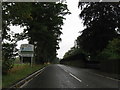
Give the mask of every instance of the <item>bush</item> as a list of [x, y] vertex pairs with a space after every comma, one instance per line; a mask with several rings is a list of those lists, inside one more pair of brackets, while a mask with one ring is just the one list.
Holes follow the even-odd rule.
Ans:
[[8, 71], [13, 67], [13, 63], [15, 59], [15, 56], [18, 54], [16, 53], [17, 51], [16, 47], [15, 49], [16, 45], [15, 43], [3, 43], [2, 46], [2, 72], [3, 74], [7, 74]]
[[116, 38], [111, 41], [109, 41], [109, 43], [105, 49], [99, 54], [97, 58], [102, 59], [120, 59], [120, 39], [118, 38]]
[[13, 69], [13, 64], [14, 66], [13, 61], [14, 60], [6, 60], [2, 62], [2, 72], [3, 74], [7, 74], [10, 70], [12, 67]]

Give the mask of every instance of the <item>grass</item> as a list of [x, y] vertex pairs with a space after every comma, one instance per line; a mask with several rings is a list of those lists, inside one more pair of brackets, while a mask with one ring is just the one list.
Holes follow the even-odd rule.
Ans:
[[15, 64], [13, 68], [11, 70], [7, 75], [3, 75], [2, 78], [2, 86], [3, 88], [7, 88], [13, 84], [14, 83], [25, 77], [30, 74], [36, 71], [41, 68], [42, 68], [48, 64], [40, 65], [33, 65], [33, 67], [29, 67], [31, 66], [27, 64]]

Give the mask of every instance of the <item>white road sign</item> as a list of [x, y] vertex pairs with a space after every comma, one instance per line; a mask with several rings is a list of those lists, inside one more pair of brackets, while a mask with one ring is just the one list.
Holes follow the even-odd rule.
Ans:
[[34, 51], [34, 45], [30, 44], [22, 44], [20, 48], [20, 51]]
[[19, 55], [23, 57], [33, 57], [34, 49], [34, 45], [30, 44], [22, 44], [20, 48]]
[[33, 54], [25, 54], [21, 53], [20, 56], [25, 57], [33, 57]]

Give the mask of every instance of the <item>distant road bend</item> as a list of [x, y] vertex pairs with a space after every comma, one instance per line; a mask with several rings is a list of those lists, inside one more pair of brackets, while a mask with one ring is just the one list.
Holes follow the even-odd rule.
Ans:
[[117, 88], [119, 87], [118, 84], [119, 81], [115, 79], [109, 78], [107, 78], [103, 76], [92, 72], [88, 69], [77, 68], [64, 65], [58, 64], [52, 64], [54, 65], [50, 65], [45, 68], [44, 69], [40, 74], [28, 82], [24, 84], [24, 85], [20, 87], [23, 88]]

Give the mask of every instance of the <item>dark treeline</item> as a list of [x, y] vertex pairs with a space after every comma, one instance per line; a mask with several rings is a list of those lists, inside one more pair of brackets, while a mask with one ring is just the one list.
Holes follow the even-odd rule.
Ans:
[[[109, 65], [108, 68], [113, 71], [112, 69], [113, 67], [115, 71], [114, 65], [117, 65], [116, 69], [117, 68], [119, 68], [118, 65], [119, 67], [118, 63], [120, 63], [120, 3], [114, 2], [79, 2], [79, 4], [78, 6], [81, 10], [80, 17], [83, 21], [83, 25], [85, 26], [85, 29], [80, 32], [80, 36], [77, 37], [76, 44], [72, 49], [65, 53], [65, 54], [64, 59], [65, 60], [67, 61], [69, 57], [69, 59], [74, 61], [74, 59], [70, 57], [73, 55], [75, 55], [74, 56], [80, 53], [83, 53], [87, 61], [88, 61], [87, 64], [89, 63], [93, 65], [98, 64], [100, 63], [101, 67], [99, 68], [105, 69], [105, 67], [107, 64]], [[82, 57], [79, 57], [79, 61], [81, 58]], [[116, 61], [117, 63], [117, 64], [115, 63]], [[67, 58], [65, 58], [66, 57], [67, 55]], [[113, 63], [110, 62], [112, 61]], [[106, 69], [105, 71], [107, 71]]]
[[75, 60], [73, 61], [78, 60], [85, 60], [83, 61], [87, 62], [85, 55], [82, 53], [80, 54], [76, 54], [65, 58], [61, 59], [60, 63], [64, 63], [65, 62]]

